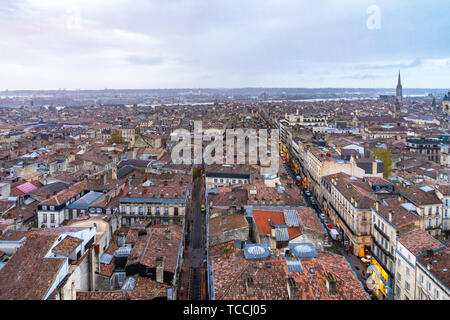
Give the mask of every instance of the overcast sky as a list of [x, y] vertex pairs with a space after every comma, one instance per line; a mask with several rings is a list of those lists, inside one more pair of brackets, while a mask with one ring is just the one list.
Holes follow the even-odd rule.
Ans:
[[147, 88], [290, 87], [395, 87], [398, 69], [401, 69], [404, 88], [450, 88], [450, 0], [394, 0], [156, 0], [0, 0], [0, 89], [59, 89]]

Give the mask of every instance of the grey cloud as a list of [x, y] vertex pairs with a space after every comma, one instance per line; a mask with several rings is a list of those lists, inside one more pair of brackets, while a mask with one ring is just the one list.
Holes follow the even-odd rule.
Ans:
[[[106, 1], [74, 0], [0, 0], [0, 43], [6, 50], [0, 50], [0, 69], [9, 71], [0, 73], [0, 87], [20, 86], [25, 88], [36, 84], [32, 79], [44, 74], [50, 75], [44, 85], [50, 88], [57, 86], [98, 87], [113, 86], [109, 79], [116, 79], [119, 87], [181, 87], [292, 86], [335, 86], [373, 85], [387, 86], [392, 79], [392, 69], [415, 68], [426, 71], [430, 64], [418, 59], [411, 61], [411, 53], [424, 59], [448, 58], [449, 48], [449, 19], [441, 12], [450, 12], [450, 0], [436, 0], [431, 4], [422, 4], [418, 0], [399, 3], [389, 0], [382, 8], [382, 29], [376, 32], [368, 30], [365, 23], [367, 2], [358, 0], [325, 1], [287, 0], [232, 0], [222, 1], [200, 0], [110, 0]], [[416, 81], [422, 86], [440, 83], [447, 74], [445, 68], [435, 69]], [[71, 5], [79, 4], [81, 15], [81, 29], [67, 28]], [[426, 7], [419, 23], [410, 18]], [[116, 75], [124, 72], [133, 75], [125, 79]], [[60, 70], [71, 68], [70, 78]], [[411, 41], [407, 35], [413, 34], [417, 41]]]
[[379, 65], [369, 65], [367, 64], [355, 66], [355, 69], [362, 70], [375, 70], [396, 69], [404, 69], [418, 67], [422, 66], [423, 63], [421, 59], [417, 58], [409, 63], [385, 64]]
[[371, 74], [353, 74], [355, 75], [351, 75], [343, 77], [343, 78], [348, 79], [360, 80], [364, 80], [375, 79], [380, 78], [380, 76]]
[[131, 55], [126, 58], [126, 61], [132, 64], [139, 65], [145, 65], [150, 66], [163, 64], [164, 60], [162, 57], [151, 57], [136, 55]]

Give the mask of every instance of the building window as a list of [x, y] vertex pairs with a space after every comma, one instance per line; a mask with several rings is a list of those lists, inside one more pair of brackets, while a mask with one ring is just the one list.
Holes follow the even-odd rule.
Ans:
[[50, 214], [50, 223], [55, 223], [55, 214]]
[[47, 210], [47, 206], [42, 206], [42, 210]]
[[410, 287], [409, 282], [405, 281], [405, 289], [408, 293], [410, 291]]
[[139, 215], [143, 215], [143, 208], [141, 207], [139, 207]]
[[168, 216], [168, 207], [164, 207], [164, 216]]
[[43, 214], [43, 223], [47, 223], [47, 214]]
[[130, 208], [130, 214], [134, 215], [135, 213], [135, 208], [136, 207], [132, 206]]
[[160, 216], [160, 207], [156, 207], [156, 216]]
[[178, 216], [179, 212], [178, 214], [178, 207], [174, 207], [174, 216]]

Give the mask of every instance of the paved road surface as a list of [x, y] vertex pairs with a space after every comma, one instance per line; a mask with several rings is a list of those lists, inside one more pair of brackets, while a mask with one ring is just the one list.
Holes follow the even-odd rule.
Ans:
[[204, 181], [202, 178], [197, 178], [194, 182], [192, 194], [191, 207], [188, 218], [190, 227], [189, 233], [188, 244], [187, 248], [185, 248], [186, 252], [184, 264], [190, 272], [184, 276], [189, 277], [188, 284], [188, 298], [192, 300], [200, 300], [204, 298], [202, 291], [204, 280], [203, 278], [204, 272], [203, 260], [206, 259], [205, 250], [205, 220], [204, 215], [201, 211], [201, 205], [204, 204], [204, 192], [205, 194]]

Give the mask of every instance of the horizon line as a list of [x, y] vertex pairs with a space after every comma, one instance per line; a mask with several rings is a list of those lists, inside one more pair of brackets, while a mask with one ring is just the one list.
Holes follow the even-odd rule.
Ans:
[[[347, 89], [352, 89], [356, 90], [360, 89], [367, 90], [395, 90], [395, 88], [389, 87], [331, 87], [171, 87], [165, 88], [113, 88], [93, 89], [81, 88], [75, 89], [69, 88], [47, 89], [6, 89], [0, 90], [0, 92], [28, 91], [118, 91], [137, 90], [141, 91], [152, 90], [231, 90], [254, 89], [269, 89], [267, 90], [275, 89], [279, 90], [284, 89], [305, 90], [314, 90]], [[442, 88], [424, 87], [417, 87], [413, 88], [403, 88], [403, 90], [450, 90], [449, 88], [441, 87]]]

